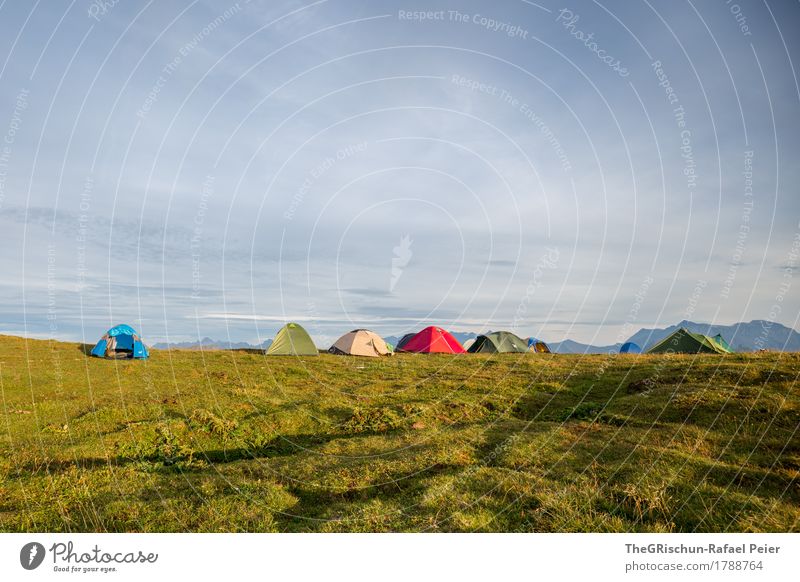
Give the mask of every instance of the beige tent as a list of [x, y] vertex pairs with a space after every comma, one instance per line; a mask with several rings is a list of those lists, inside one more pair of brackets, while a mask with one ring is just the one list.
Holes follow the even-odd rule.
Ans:
[[328, 351], [333, 354], [375, 357], [392, 354], [385, 342], [382, 338], [373, 332], [363, 329], [358, 329], [350, 332], [339, 338]]

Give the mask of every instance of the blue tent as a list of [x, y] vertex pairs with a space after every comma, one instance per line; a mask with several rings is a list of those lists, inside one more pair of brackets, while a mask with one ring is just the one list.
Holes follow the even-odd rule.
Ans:
[[112, 328], [102, 337], [94, 348], [91, 353], [92, 356], [118, 359], [121, 358], [129, 358], [144, 359], [150, 357], [146, 347], [137, 333], [133, 328], [125, 324], [121, 324]]
[[527, 339], [528, 351], [538, 353], [551, 353], [549, 346], [543, 341], [533, 337]]
[[620, 349], [620, 353], [625, 353], [638, 354], [642, 353], [641, 347], [632, 342], [627, 342], [622, 345]]

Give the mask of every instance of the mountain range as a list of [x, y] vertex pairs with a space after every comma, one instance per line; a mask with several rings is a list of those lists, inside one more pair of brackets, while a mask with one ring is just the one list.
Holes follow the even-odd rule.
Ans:
[[[663, 328], [642, 328], [626, 340], [635, 343], [645, 350], [657, 343], [681, 327], [693, 332], [712, 336], [721, 334], [736, 352], [751, 352], [762, 348], [777, 351], [800, 351], [800, 333], [779, 323], [762, 320], [756, 320], [728, 325], [717, 325], [684, 320], [677, 324]], [[218, 341], [207, 337], [197, 342], [159, 343], [151, 346], [156, 349], [181, 349], [185, 350], [216, 349], [267, 349], [272, 343], [271, 339], [256, 345], [245, 342]], [[581, 354], [618, 352], [622, 343], [600, 346], [586, 344], [567, 339], [559, 342], [547, 342], [553, 353], [574, 354]], [[468, 340], [476, 338], [478, 334], [471, 332], [453, 332], [453, 336], [462, 344]], [[386, 336], [386, 341], [394, 345], [402, 338], [398, 336]]]
[[[741, 322], [730, 325], [717, 325], [706, 323], [700, 323], [684, 320], [677, 324], [663, 328], [642, 328], [626, 340], [636, 344], [645, 350], [659, 342], [680, 328], [684, 328], [692, 332], [712, 336], [719, 334], [726, 340], [735, 352], [752, 352], [762, 348], [775, 351], [800, 351], [800, 333], [779, 323], [762, 320], [755, 320], [748, 322]], [[599, 353], [618, 352], [622, 343], [605, 346], [595, 346], [568, 340], [549, 343], [551, 350], [557, 353]]]
[[260, 344], [251, 344], [247, 342], [235, 342], [220, 340], [214, 340], [208, 337], [204, 337], [200, 341], [169, 343], [164, 342], [154, 344], [151, 348], [163, 350], [169, 349], [190, 350], [225, 350], [248, 349], [267, 349], [272, 343], [272, 339], [266, 340]]

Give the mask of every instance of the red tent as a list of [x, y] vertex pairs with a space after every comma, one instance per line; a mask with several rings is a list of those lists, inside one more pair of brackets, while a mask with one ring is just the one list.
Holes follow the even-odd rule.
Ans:
[[464, 349], [461, 345], [450, 333], [443, 329], [435, 326], [430, 326], [419, 332], [402, 347], [401, 351], [423, 353], [465, 353]]

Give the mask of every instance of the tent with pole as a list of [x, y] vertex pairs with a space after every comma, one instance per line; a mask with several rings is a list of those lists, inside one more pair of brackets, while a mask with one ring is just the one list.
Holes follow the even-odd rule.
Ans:
[[454, 354], [465, 353], [464, 349], [461, 345], [450, 333], [443, 329], [435, 326], [429, 326], [418, 333], [405, 343], [402, 348], [398, 347], [398, 351], [421, 353], [447, 353]]
[[649, 354], [670, 353], [695, 354], [700, 353], [711, 353], [722, 354], [731, 353], [731, 350], [718, 343], [715, 339], [705, 335], [691, 332], [684, 328], [680, 328], [667, 337], [650, 348], [645, 352]]
[[356, 329], [340, 337], [329, 349], [329, 353], [340, 355], [351, 355], [373, 357], [378, 357], [392, 354], [385, 341], [375, 333], [365, 329]]
[[416, 331], [412, 333], [408, 333], [403, 336], [397, 343], [393, 351], [402, 351], [404, 346], [416, 335]]
[[528, 352], [528, 348], [527, 341], [520, 338], [511, 332], [503, 331], [497, 331], [478, 336], [468, 349], [469, 353], [523, 353]]
[[149, 357], [148, 350], [135, 330], [130, 326], [126, 324], [120, 324], [109, 329], [98, 342], [91, 352], [91, 356], [113, 359], [145, 359]]
[[726, 340], [725, 340], [721, 334], [717, 334], [717, 335], [713, 337], [713, 339], [716, 343], [729, 352], [733, 352], [733, 350]]
[[528, 351], [538, 353], [551, 353], [549, 346], [543, 341], [532, 337], [527, 339]]
[[318, 356], [318, 351], [307, 331], [303, 327], [296, 323], [288, 323], [278, 331], [273, 342], [266, 351], [266, 355], [293, 355], [314, 356]]

